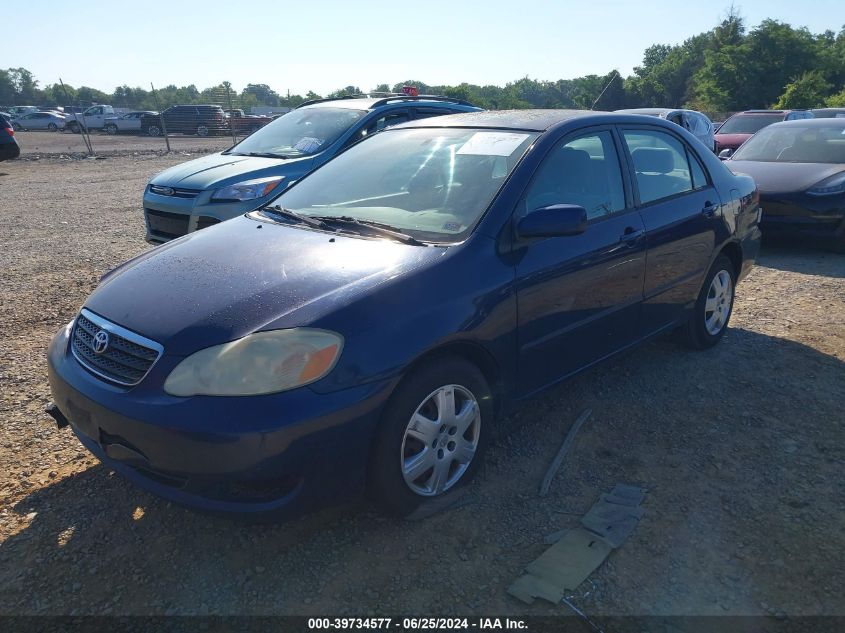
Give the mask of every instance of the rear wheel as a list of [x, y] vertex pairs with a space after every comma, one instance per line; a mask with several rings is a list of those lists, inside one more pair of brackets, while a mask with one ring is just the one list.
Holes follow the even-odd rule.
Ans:
[[150, 125], [147, 130], [148, 135], [150, 136], [157, 137], [161, 135], [161, 130], [158, 126], [152, 125]]
[[58, 126], [54, 123], [49, 123], [47, 127], [47, 130], [53, 132], [54, 132], [58, 130]]
[[204, 137], [209, 135], [209, 129], [207, 126], [203, 125], [199, 125], [196, 130], [196, 134], [199, 136]]
[[726, 255], [719, 255], [709, 270], [690, 319], [685, 328], [685, 337], [688, 344], [695, 349], [704, 349], [714, 346], [722, 337], [726, 330], [732, 313], [736, 276], [731, 260]]
[[109, 124], [104, 127], [106, 133], [110, 135], [116, 135], [118, 131], [117, 125], [113, 124]]
[[446, 357], [424, 366], [406, 378], [398, 388], [385, 410], [371, 454], [369, 474], [369, 491], [378, 505], [391, 513], [404, 516], [414, 511], [424, 500], [439, 496], [470, 480], [479, 466], [491, 432], [494, 412], [490, 388], [479, 368], [457, 357]]

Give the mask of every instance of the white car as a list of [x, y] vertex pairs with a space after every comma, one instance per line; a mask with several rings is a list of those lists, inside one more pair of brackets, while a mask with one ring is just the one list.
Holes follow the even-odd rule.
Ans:
[[135, 111], [123, 115], [112, 117], [107, 117], [103, 128], [105, 132], [111, 135], [122, 133], [141, 133], [141, 119], [145, 116], [156, 116], [159, 112], [149, 111]]
[[64, 128], [66, 123], [65, 117], [56, 113], [48, 112], [33, 112], [13, 118], [11, 122], [14, 130], [43, 130], [56, 131]]
[[709, 149], [715, 152], [715, 132], [713, 122], [701, 112], [685, 109], [653, 108], [620, 109], [615, 112], [630, 114], [639, 114], [663, 118], [686, 129], [702, 142]]

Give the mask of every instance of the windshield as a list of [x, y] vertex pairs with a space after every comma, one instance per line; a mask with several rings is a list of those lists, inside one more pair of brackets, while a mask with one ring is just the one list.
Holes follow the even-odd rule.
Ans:
[[738, 115], [731, 118], [720, 127], [718, 133], [721, 134], [754, 134], [769, 125], [784, 120], [784, 114], [779, 114], [775, 115], [769, 114], [753, 115]]
[[740, 160], [770, 162], [836, 163], [845, 163], [845, 125], [813, 126], [789, 124], [766, 128], [746, 142], [733, 156], [732, 160]]
[[456, 242], [461, 240], [475, 225], [537, 134], [511, 131], [445, 128], [391, 130], [380, 133], [352, 147], [271, 202], [301, 214], [325, 218], [348, 218], [379, 223], [424, 241], [437, 242]]
[[263, 127], [229, 150], [228, 154], [274, 154], [282, 156], [302, 156], [316, 154], [335, 142], [340, 136], [368, 112], [344, 108], [329, 108], [321, 107], [294, 110]]

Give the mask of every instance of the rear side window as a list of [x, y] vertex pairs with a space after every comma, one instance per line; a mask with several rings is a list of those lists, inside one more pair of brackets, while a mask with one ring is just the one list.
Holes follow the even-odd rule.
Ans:
[[415, 119], [423, 119], [436, 116], [440, 116], [450, 114], [454, 111], [444, 108], [434, 108], [429, 107], [425, 108], [414, 108]]
[[631, 155], [641, 203], [646, 204], [662, 199], [671, 197], [694, 189], [693, 181], [685, 147], [678, 139], [666, 133], [655, 130], [628, 130], [622, 132]]

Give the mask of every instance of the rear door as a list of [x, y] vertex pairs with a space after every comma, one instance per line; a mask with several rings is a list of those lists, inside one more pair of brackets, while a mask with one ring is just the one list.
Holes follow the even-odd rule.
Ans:
[[539, 208], [555, 204], [577, 204], [587, 209], [589, 224], [584, 234], [528, 241], [516, 266], [520, 359], [520, 393], [526, 395], [558, 380], [628, 345], [640, 336], [639, 314], [645, 269], [644, 225], [628, 194], [630, 187], [621, 166], [621, 142], [611, 126], [584, 130], [561, 140], [548, 154], [538, 168], [516, 211], [517, 219]]
[[692, 148], [679, 136], [667, 130], [640, 126], [623, 126], [621, 130], [635, 188], [637, 204], [645, 226], [648, 252], [646, 265], [642, 317], [644, 332], [648, 335], [672, 325], [682, 317], [685, 309], [695, 301], [712, 255], [715, 243], [715, 234], [722, 212], [722, 202], [713, 184]]

